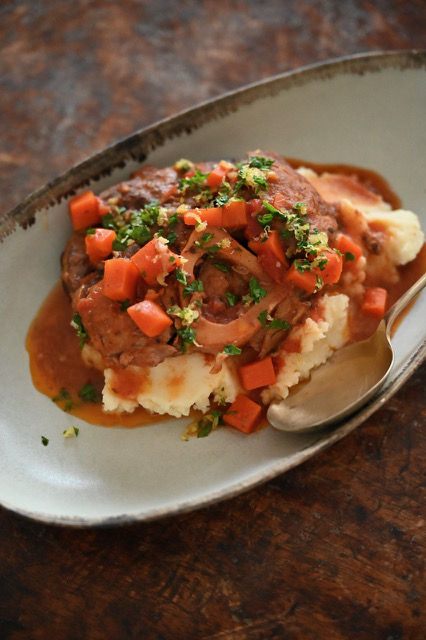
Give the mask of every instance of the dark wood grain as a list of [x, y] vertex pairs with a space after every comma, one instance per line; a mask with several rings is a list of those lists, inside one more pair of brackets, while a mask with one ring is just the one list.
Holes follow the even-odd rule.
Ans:
[[[425, 547], [426, 369], [424, 365], [388, 404], [351, 435], [298, 468], [235, 499], [199, 511], [158, 522], [105, 530], [78, 530], [35, 523], [5, 510], [0, 510], [0, 638], [9, 640], [134, 638], [218, 640], [269, 639], [421, 639], [425, 637]], [[0, 5], [0, 208], [3, 213], [36, 188], [85, 157], [145, 125], [228, 90], [306, 64], [357, 52], [423, 47], [426, 41], [424, 0], [351, 0], [218, 1], [66, 1], [40, 0], [36, 2], [5, 2]]]

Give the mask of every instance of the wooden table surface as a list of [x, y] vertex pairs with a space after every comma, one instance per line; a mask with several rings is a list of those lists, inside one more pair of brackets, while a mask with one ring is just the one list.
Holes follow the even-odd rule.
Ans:
[[[165, 520], [119, 528], [78, 530], [38, 524], [0, 508], [0, 639], [98, 640], [135, 638], [216, 640], [271, 639], [421, 639], [425, 637], [425, 461], [426, 455], [425, 404], [426, 368], [424, 364], [394, 398], [351, 435], [301, 466], [238, 497], [202, 510]], [[3, 213], [36, 188], [90, 154], [152, 122], [228, 90], [311, 63], [359, 52], [425, 47], [426, 7], [424, 0], [250, 0], [181, 0], [119, 0], [36, 0], [17, 0], [0, 4], [0, 208]]]

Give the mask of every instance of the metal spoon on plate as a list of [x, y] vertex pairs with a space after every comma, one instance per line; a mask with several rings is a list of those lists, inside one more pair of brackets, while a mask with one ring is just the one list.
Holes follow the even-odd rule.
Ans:
[[396, 318], [426, 285], [426, 272], [389, 310], [381, 321], [375, 333], [367, 340], [349, 345], [335, 352], [329, 360], [313, 372], [309, 381], [301, 385], [299, 389], [282, 402], [271, 404], [267, 413], [268, 422], [277, 429], [287, 432], [308, 432], [317, 430], [339, 421], [354, 412], [368, 401], [386, 381], [392, 367], [394, 356], [390, 335], [392, 326]]

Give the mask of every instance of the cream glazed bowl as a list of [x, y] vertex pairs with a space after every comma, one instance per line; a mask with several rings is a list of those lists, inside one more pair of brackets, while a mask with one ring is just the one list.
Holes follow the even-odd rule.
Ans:
[[[401, 199], [404, 207], [416, 212], [426, 230], [426, 126], [426, 52], [401, 52], [354, 56], [315, 65], [260, 82], [198, 106], [138, 132], [86, 160], [30, 196], [0, 222], [0, 271], [2, 275], [0, 314], [4, 334], [0, 346], [0, 383], [4, 400], [0, 420], [0, 503], [6, 508], [44, 522], [80, 526], [110, 525], [150, 520], [195, 509], [238, 494], [289, 470], [347, 435], [387, 401], [426, 358], [426, 294], [421, 295], [402, 322], [394, 338], [395, 364], [387, 385], [362, 409], [329, 431], [307, 435], [284, 434], [269, 427], [249, 436], [223, 427], [207, 438], [181, 440], [180, 435], [190, 419], [170, 420], [135, 429], [107, 428], [88, 424], [64, 412], [33, 387], [25, 344], [27, 330], [41, 303], [60, 276], [59, 258], [71, 230], [66, 200], [89, 187], [97, 192], [124, 179], [144, 161], [160, 166], [173, 163], [177, 158], [188, 157], [195, 161], [243, 155], [248, 149], [271, 148], [286, 156], [317, 163], [338, 163], [368, 168], [382, 175]], [[79, 427], [79, 437], [64, 441], [61, 433], [72, 425]], [[41, 446], [41, 434], [50, 439], [48, 447]]]

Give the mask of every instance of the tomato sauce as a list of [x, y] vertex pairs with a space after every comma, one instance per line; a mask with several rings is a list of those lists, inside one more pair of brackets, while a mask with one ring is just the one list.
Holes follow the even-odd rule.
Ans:
[[[85, 364], [82, 359], [76, 331], [71, 325], [73, 313], [69, 298], [60, 281], [52, 290], [42, 305], [31, 325], [26, 338], [26, 347], [29, 354], [30, 369], [34, 385], [37, 390], [51, 398], [60, 408], [90, 423], [105, 426], [118, 426], [133, 428], [165, 420], [169, 416], [157, 416], [139, 406], [132, 414], [108, 412], [103, 411], [101, 399], [104, 381], [102, 372]], [[326, 172], [357, 176], [361, 183], [384, 198], [394, 209], [401, 208], [401, 202], [384, 179], [373, 171], [342, 165], [322, 165], [293, 160], [287, 160], [295, 168], [302, 166], [312, 169], [318, 173]], [[400, 280], [389, 292], [389, 307], [424, 273], [426, 266], [426, 245], [424, 245], [418, 256], [412, 263], [399, 268]], [[357, 326], [356, 339], [362, 339], [373, 333], [378, 321], [359, 315], [352, 318], [352, 325]], [[96, 393], [96, 401], [85, 401], [78, 394], [86, 384], [92, 385]], [[200, 419], [200, 412], [193, 411], [190, 416], [195, 420]], [[262, 427], [266, 421], [262, 419]]]

